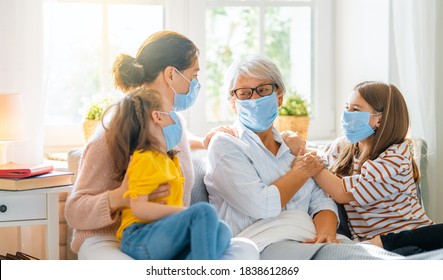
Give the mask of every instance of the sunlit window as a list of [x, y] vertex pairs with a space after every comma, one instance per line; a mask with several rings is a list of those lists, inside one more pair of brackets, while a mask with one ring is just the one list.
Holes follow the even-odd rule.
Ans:
[[61, 124], [80, 123], [82, 117], [80, 111], [84, 99], [96, 95], [111, 95], [116, 94], [113, 84], [112, 75], [112, 64], [116, 56], [121, 53], [126, 53], [134, 56], [142, 42], [151, 34], [164, 28], [164, 5], [143, 4], [143, 1], [59, 1], [46, 11], [46, 16], [51, 27], [47, 36], [47, 64], [45, 68], [47, 75], [46, 88], [47, 92], [45, 118], [45, 124]]
[[282, 73], [288, 89], [288, 94], [299, 94], [310, 100], [312, 89], [312, 67], [312, 32], [311, 19], [312, 9], [310, 1], [299, 1], [295, 0], [277, 1], [262, 0], [250, 1], [224, 1], [208, 0], [206, 12], [206, 74], [207, 82], [206, 115], [209, 121], [218, 122], [232, 119], [232, 112], [226, 99], [226, 92], [222, 92], [224, 71], [236, 58], [251, 54], [262, 54], [267, 56], [278, 66]]
[[[112, 63], [119, 53], [135, 55], [139, 46], [152, 33], [166, 29], [180, 32], [195, 42], [200, 51], [200, 71], [199, 76], [202, 86], [200, 96], [192, 108], [183, 113], [190, 131], [201, 136], [215, 126], [232, 123], [233, 114], [222, 88], [225, 70], [236, 58], [251, 54], [262, 54], [268, 56], [282, 71], [289, 94], [298, 93], [311, 102], [311, 118], [310, 135], [314, 138], [330, 138], [334, 131], [334, 112], [329, 104], [333, 103], [334, 97], [331, 93], [333, 79], [332, 64], [333, 50], [330, 46], [332, 38], [333, 6], [332, 1], [296, 0], [91, 0], [54, 0], [45, 14], [45, 19], [51, 27], [46, 35], [45, 46], [45, 83], [47, 101], [45, 113], [46, 128], [51, 136], [45, 138], [46, 145], [81, 145], [81, 109], [85, 99], [94, 95], [116, 95], [112, 78]], [[67, 133], [59, 132], [68, 126]]]

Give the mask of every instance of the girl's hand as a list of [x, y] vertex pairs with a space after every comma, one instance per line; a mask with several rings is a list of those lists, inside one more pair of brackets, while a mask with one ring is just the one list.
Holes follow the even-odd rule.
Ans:
[[288, 146], [292, 154], [296, 156], [298, 155], [300, 148], [302, 148], [306, 149], [306, 141], [301, 138], [297, 133], [289, 130], [288, 130], [281, 132], [281, 136], [286, 145]]
[[307, 177], [311, 177], [315, 175], [325, 168], [325, 165], [323, 160], [313, 152], [306, 153], [306, 151], [304, 148], [300, 148], [300, 149], [296, 158], [293, 163], [292, 168], [293, 170], [297, 170], [303, 172]]

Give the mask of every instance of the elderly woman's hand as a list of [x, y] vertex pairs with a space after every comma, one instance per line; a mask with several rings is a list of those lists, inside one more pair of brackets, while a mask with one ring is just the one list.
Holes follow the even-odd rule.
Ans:
[[286, 145], [288, 146], [290, 150], [293, 155], [298, 155], [300, 148], [305, 148], [306, 150], [306, 141], [301, 138], [296, 132], [288, 130], [281, 132], [281, 136]]
[[311, 177], [315, 175], [325, 168], [325, 165], [323, 160], [314, 152], [306, 152], [305, 148], [301, 147], [293, 163], [292, 168], [302, 172], [308, 177]]
[[339, 243], [338, 239], [337, 241], [337, 236], [335, 232], [334, 233], [327, 234], [329, 233], [320, 233], [316, 234], [314, 238], [310, 240], [305, 241], [304, 243], [310, 244], [317, 243]]

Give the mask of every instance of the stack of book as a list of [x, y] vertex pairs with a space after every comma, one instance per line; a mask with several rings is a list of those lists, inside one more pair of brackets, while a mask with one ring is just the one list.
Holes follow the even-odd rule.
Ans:
[[23, 164], [10, 162], [6, 164], [0, 165], [0, 190], [10, 190], [15, 191], [35, 189], [69, 185], [73, 184], [74, 175], [73, 172], [57, 171], [54, 170], [52, 165], [42, 164]]

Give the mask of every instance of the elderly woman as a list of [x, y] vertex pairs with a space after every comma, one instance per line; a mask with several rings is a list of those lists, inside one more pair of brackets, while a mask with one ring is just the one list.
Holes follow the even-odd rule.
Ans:
[[324, 163], [313, 153], [305, 153], [302, 140], [292, 137], [290, 149], [273, 125], [284, 96], [285, 88], [280, 71], [273, 63], [264, 57], [252, 56], [234, 63], [230, 68], [226, 77], [226, 82], [232, 107], [236, 115], [234, 126], [238, 133], [238, 138], [224, 133], [218, 133], [213, 137], [208, 150], [208, 167], [205, 179], [210, 201], [217, 209], [220, 217], [231, 226], [234, 235], [248, 237], [255, 241], [261, 251], [261, 259], [370, 259], [403, 258], [402, 256], [389, 252], [370, 244], [357, 244], [336, 233], [338, 222], [337, 208], [334, 202], [311, 178], [324, 168]]

